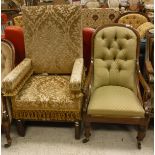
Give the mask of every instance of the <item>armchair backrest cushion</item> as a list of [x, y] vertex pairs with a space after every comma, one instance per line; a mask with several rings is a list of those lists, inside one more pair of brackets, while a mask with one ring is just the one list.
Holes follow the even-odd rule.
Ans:
[[23, 10], [24, 33], [25, 41], [25, 45], [26, 57], [31, 58], [33, 67], [35, 73], [40, 73], [63, 74], [70, 74], [72, 70], [75, 59], [82, 57], [82, 40], [81, 17], [81, 10], [80, 6], [70, 5], [43, 5], [45, 6], [40, 6], [24, 7]]
[[136, 58], [138, 47], [138, 42], [139, 36], [136, 35], [136, 32], [122, 25], [115, 25], [111, 26], [106, 26], [100, 29], [98, 29], [93, 37], [93, 41], [94, 67], [94, 88], [97, 88], [102, 86], [111, 85], [117, 85], [128, 88], [134, 91], [136, 91], [135, 85], [136, 79]]
[[134, 28], [136, 29], [142, 24], [149, 21], [149, 20], [145, 15], [137, 13], [124, 13], [126, 14], [122, 14], [117, 21], [117, 23], [130, 25]]
[[1, 40], [1, 79], [2, 81], [4, 77], [13, 69], [14, 65], [15, 61], [14, 63], [15, 56], [15, 53], [14, 46], [11, 44], [12, 43], [6, 40]]

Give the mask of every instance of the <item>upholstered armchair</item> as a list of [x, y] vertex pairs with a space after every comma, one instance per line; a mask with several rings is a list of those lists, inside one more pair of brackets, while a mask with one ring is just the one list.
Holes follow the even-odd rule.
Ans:
[[[4, 39], [2, 39], [1, 42], [1, 80], [3, 80], [6, 76], [14, 67], [14, 60], [15, 54], [14, 47], [11, 42], [8, 41]], [[1, 114], [2, 122], [2, 128], [4, 131], [6, 135], [7, 143], [6, 142], [5, 147], [7, 147], [11, 145], [11, 140], [12, 142], [10, 135], [10, 127], [12, 119], [11, 112], [11, 104], [10, 99], [5, 97], [1, 95], [1, 108], [2, 116]]]
[[145, 37], [146, 31], [152, 28], [153, 28], [153, 24], [151, 23], [149, 18], [145, 15], [140, 13], [134, 12], [136, 13], [132, 12], [130, 13], [125, 13], [120, 16], [116, 19], [116, 23], [125, 24], [125, 25], [129, 25], [134, 28], [139, 32], [141, 40], [142, 39]]
[[11, 96], [12, 104], [12, 116], [17, 122], [17, 126], [18, 132], [21, 136], [25, 135], [24, 121], [30, 120], [37, 121], [50, 121], [71, 122], [75, 122], [75, 138], [80, 139], [80, 131], [81, 111], [83, 98], [82, 89], [84, 75], [83, 70], [82, 40], [81, 17], [81, 10], [80, 6], [66, 5], [46, 5], [44, 6], [23, 7], [23, 16], [24, 30], [25, 46], [26, 58], [9, 74], [4, 79], [2, 83], [3, 85], [3, 94], [6, 96]]
[[[84, 94], [85, 104], [83, 107], [84, 116], [85, 132], [86, 137], [83, 142], [89, 141], [91, 124], [93, 122], [106, 123], [130, 124], [139, 126], [137, 138], [138, 148], [141, 148], [141, 142], [145, 136], [145, 133], [149, 122], [150, 116], [150, 89], [143, 77], [140, 71], [139, 66], [139, 62], [138, 58], [139, 54], [139, 36], [136, 30], [124, 26], [120, 24], [111, 24], [98, 28], [93, 36], [92, 43], [92, 53], [91, 62], [89, 71], [84, 87]], [[144, 89], [142, 96], [139, 88], [140, 84]]]

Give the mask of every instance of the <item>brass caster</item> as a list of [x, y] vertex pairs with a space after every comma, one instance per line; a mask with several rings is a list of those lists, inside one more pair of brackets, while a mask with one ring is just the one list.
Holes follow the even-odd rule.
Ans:
[[88, 138], [84, 138], [86, 139], [82, 139], [84, 140], [81, 142], [86, 143], [90, 140]]
[[141, 142], [137, 142], [138, 149], [141, 149]]

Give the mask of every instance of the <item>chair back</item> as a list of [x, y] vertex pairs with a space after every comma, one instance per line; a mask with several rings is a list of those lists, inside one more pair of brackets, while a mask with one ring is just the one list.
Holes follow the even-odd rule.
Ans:
[[31, 58], [33, 67], [35, 73], [39, 73], [62, 74], [71, 74], [72, 70], [75, 59], [82, 57], [82, 39], [81, 16], [81, 7], [74, 5], [46, 5], [42, 6], [38, 6], [24, 7], [23, 10], [24, 33], [25, 43], [25, 47], [26, 57]]
[[14, 47], [11, 42], [8, 41], [4, 39], [2, 39], [1, 42], [1, 80], [3, 80], [3, 79], [14, 67], [15, 52]]
[[149, 22], [150, 21], [148, 17], [143, 14], [137, 13], [126, 13], [122, 14], [119, 18], [118, 16], [118, 19], [116, 19], [116, 22], [122, 24], [129, 25], [136, 29], [141, 25], [146, 22]]
[[139, 36], [135, 30], [131, 28], [128, 28], [123, 25], [118, 24], [115, 24], [106, 26], [102, 27], [97, 30], [93, 37], [93, 46], [92, 51], [94, 62], [94, 89], [98, 88], [98, 87], [110, 85], [115, 85], [125, 87], [130, 89], [134, 91], [136, 91], [136, 87], [135, 89], [136, 83], [136, 64], [137, 56], [139, 52], [139, 45], [138, 47], [139, 40]]

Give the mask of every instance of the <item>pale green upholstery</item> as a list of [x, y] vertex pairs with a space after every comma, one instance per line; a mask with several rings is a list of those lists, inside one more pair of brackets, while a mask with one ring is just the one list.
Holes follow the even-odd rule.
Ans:
[[135, 69], [137, 41], [136, 40], [137, 38], [133, 31], [125, 28], [126, 27], [121, 27], [115, 26], [115, 28], [113, 27], [108, 27], [101, 30], [97, 33], [94, 39], [94, 88], [97, 88], [103, 86], [110, 85], [114, 85], [123, 86], [132, 90], [135, 90]]
[[104, 86], [95, 90], [91, 98], [88, 109], [88, 114], [100, 116], [101, 115], [107, 116], [124, 117], [144, 117], [144, 114], [145, 112], [138, 99], [134, 92], [127, 88], [118, 86]]
[[[91, 134], [91, 123], [108, 123], [123, 124], [138, 125], [137, 145], [140, 150], [141, 146], [141, 142], [145, 137], [148, 126], [150, 119], [150, 95], [150, 89], [143, 77], [140, 71], [139, 62], [139, 47], [140, 37], [138, 33], [134, 28], [128, 27], [122, 24], [112, 24], [103, 26], [97, 29], [93, 36], [92, 41], [92, 45], [91, 62], [89, 71], [84, 87], [84, 104], [83, 108], [84, 114], [84, 121], [85, 139], [83, 139], [83, 143], [88, 142]], [[140, 85], [142, 89], [144, 90], [140, 89]]]
[[94, 37], [93, 43], [94, 47], [94, 75], [92, 89], [92, 93], [88, 107], [88, 114], [95, 115], [103, 116], [126, 117], [144, 117], [144, 110], [137, 96], [136, 81], [136, 65], [137, 37], [135, 33], [130, 29], [124, 26], [114, 25], [116, 26], [109, 26], [99, 30]]

